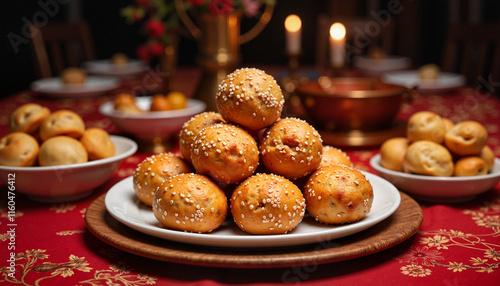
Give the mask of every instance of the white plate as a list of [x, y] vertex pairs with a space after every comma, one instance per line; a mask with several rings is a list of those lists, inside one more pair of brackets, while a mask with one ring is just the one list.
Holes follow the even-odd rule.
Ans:
[[380, 161], [380, 153], [371, 158], [370, 165], [378, 172], [380, 176], [386, 179], [393, 184], [399, 189], [419, 199], [432, 202], [447, 203], [453, 203], [466, 201], [472, 199], [477, 195], [492, 189], [500, 180], [500, 159], [496, 158], [493, 169], [488, 175], [461, 177], [440, 177], [410, 174], [395, 171], [387, 169], [381, 166]]
[[53, 97], [65, 98], [74, 97], [95, 96], [112, 90], [116, 88], [120, 85], [120, 81], [115, 77], [93, 76], [87, 76], [85, 82], [80, 85], [69, 85], [62, 82], [61, 78], [57, 77], [37, 80], [31, 84], [31, 88], [33, 91]]
[[410, 88], [417, 87], [419, 91], [430, 92], [434, 92], [445, 91], [457, 88], [465, 85], [466, 81], [465, 77], [462, 75], [453, 73], [441, 72], [436, 80], [421, 80], [418, 71], [396, 71], [392, 72], [387, 72], [382, 75], [382, 81], [389, 83], [400, 85]]
[[210, 246], [254, 248], [252, 247], [274, 247], [307, 244], [330, 240], [347, 236], [364, 230], [378, 223], [393, 214], [399, 206], [401, 198], [399, 192], [392, 184], [377, 176], [369, 173], [363, 172], [372, 184], [374, 192], [374, 200], [371, 210], [365, 218], [357, 222], [340, 226], [320, 224], [307, 215], [301, 223], [291, 232], [281, 235], [253, 235], [242, 232], [231, 219], [227, 219], [222, 226], [210, 233], [205, 234], [184, 232], [163, 228], [154, 216], [152, 209], [141, 203], [136, 196], [133, 188], [132, 177], [126, 178], [115, 185], [106, 193], [105, 204], [108, 211], [115, 219], [140, 232], [157, 237], [178, 242]]
[[394, 56], [389, 56], [384, 58], [379, 59], [375, 59], [366, 57], [355, 57], [354, 62], [354, 66], [370, 74], [377, 75], [383, 72], [393, 71], [398, 70], [406, 69], [410, 67], [411, 61], [408, 57]]
[[89, 73], [93, 74], [115, 76], [124, 77], [133, 76], [141, 73], [146, 70], [146, 64], [139, 60], [131, 60], [127, 63], [122, 65], [116, 65], [111, 63], [110, 60], [98, 60], [94, 61], [84, 62], [83, 66]]

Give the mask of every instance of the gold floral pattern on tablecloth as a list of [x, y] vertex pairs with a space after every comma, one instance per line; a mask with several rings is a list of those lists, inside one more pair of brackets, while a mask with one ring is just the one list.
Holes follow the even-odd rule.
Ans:
[[[475, 234], [453, 229], [442, 229], [426, 231], [419, 231], [419, 242], [420, 246], [415, 245], [403, 255], [396, 258], [400, 263], [407, 263], [407, 265], [400, 267], [401, 273], [412, 277], [423, 277], [432, 275], [432, 267], [443, 267], [452, 272], [473, 271], [480, 273], [492, 273], [498, 271], [500, 264], [500, 245], [497, 238], [500, 237], [500, 198], [490, 202], [486, 202], [483, 206], [476, 209], [464, 209], [463, 214], [467, 216], [479, 227], [484, 228], [481, 233]], [[461, 261], [447, 261], [446, 252], [459, 247], [476, 251], [475, 256], [461, 257]], [[456, 254], [461, 252], [454, 251]]]
[[[0, 269], [1, 276], [0, 283], [7, 282], [14, 284], [28, 285], [39, 285], [42, 280], [51, 279], [59, 276], [65, 278], [73, 276], [75, 271], [86, 272], [90, 273], [93, 268], [89, 266], [89, 262], [85, 260], [85, 257], [79, 257], [73, 254], [70, 255], [67, 262], [58, 263], [50, 262], [40, 262], [40, 260], [44, 260], [49, 258], [49, 254], [46, 254], [46, 250], [40, 249], [32, 249], [15, 255], [16, 264], [14, 274], [6, 265]], [[95, 270], [91, 278], [78, 282], [84, 285], [151, 285], [156, 284], [157, 278], [144, 274], [139, 273], [135, 274], [124, 264], [118, 265], [110, 265], [108, 269]], [[31, 284], [28, 281], [30, 277], [29, 273], [43, 273], [47, 275], [37, 279]]]

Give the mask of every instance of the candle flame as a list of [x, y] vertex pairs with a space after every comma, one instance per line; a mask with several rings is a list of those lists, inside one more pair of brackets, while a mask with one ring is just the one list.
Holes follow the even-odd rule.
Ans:
[[300, 30], [301, 28], [301, 19], [296, 15], [292, 14], [287, 17], [285, 21], [285, 29], [291, 32], [296, 32]]
[[333, 39], [338, 40], [339, 40], [344, 38], [346, 34], [346, 30], [343, 24], [337, 22], [332, 25], [330, 29], [330, 35]]

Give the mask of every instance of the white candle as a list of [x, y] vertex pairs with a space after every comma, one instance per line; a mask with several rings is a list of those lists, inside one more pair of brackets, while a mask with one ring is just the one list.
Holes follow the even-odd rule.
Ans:
[[286, 50], [288, 54], [296, 55], [300, 54], [301, 50], [301, 22], [300, 18], [296, 15], [291, 14], [287, 17], [285, 21], [286, 37]]
[[343, 24], [337, 22], [332, 25], [330, 29], [330, 62], [333, 67], [340, 67], [344, 66], [345, 60], [344, 56], [345, 52], [345, 40], [346, 30]]

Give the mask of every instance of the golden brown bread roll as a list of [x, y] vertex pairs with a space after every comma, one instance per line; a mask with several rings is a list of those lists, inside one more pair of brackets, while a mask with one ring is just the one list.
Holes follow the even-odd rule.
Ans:
[[111, 157], [115, 155], [115, 146], [110, 137], [108, 133], [104, 130], [100, 128], [87, 128], [80, 139], [80, 141], [84, 146], [87, 151], [90, 160], [97, 160], [106, 158]]
[[491, 148], [487, 145], [485, 145], [478, 156], [485, 162], [488, 169], [488, 172], [491, 172], [493, 169], [495, 161], [495, 156]]
[[39, 155], [38, 159], [40, 166], [46, 166], [67, 165], [71, 164], [84, 163], [88, 161], [88, 156], [87, 152], [85, 148], [81, 142], [71, 137], [67, 136], [56, 136], [48, 139], [41, 144], [40, 149]]
[[39, 129], [42, 123], [51, 113], [49, 109], [45, 107], [38, 104], [32, 103], [28, 103], [20, 106], [14, 110], [10, 117], [9, 124], [9, 132], [24, 132], [34, 136], [38, 137], [39, 133]]
[[372, 185], [359, 170], [343, 165], [333, 165], [318, 169], [309, 178], [304, 189], [304, 195], [306, 202], [307, 210], [317, 221], [328, 224], [340, 224], [353, 222], [362, 219], [370, 212], [374, 198]]
[[138, 165], [133, 174], [133, 184], [134, 190], [139, 199], [145, 204], [149, 206], [152, 206], [155, 193], [158, 187], [169, 178], [179, 174], [192, 172], [193, 168], [181, 158], [175, 154], [169, 152], [165, 153], [155, 154], [146, 158]]
[[129, 113], [134, 114], [144, 112], [136, 105], [135, 98], [132, 94], [126, 93], [119, 93], [114, 99], [114, 110], [119, 111], [126, 113]]
[[446, 128], [444, 123], [442, 117], [432, 112], [426, 111], [421, 111], [412, 115], [409, 119], [407, 125], [407, 130], [406, 134], [411, 143], [420, 140], [426, 140], [435, 142], [439, 144], [443, 142], [445, 134]]
[[201, 174], [206, 174], [221, 183], [230, 184], [239, 182], [252, 175], [255, 171], [259, 163], [259, 151], [255, 140], [243, 129], [234, 125], [223, 123], [207, 126], [197, 134], [192, 145], [191, 155], [192, 163], [197, 172]]
[[61, 76], [62, 81], [64, 84], [75, 85], [79, 85], [83, 84], [86, 80], [87, 74], [85, 70], [80, 68], [72, 67], [70, 68], [65, 69], [61, 72]]
[[442, 118], [445, 126], [445, 133], [452, 129], [454, 126], [455, 125], [450, 119], [446, 118]]
[[223, 123], [225, 122], [220, 114], [215, 112], [204, 112], [190, 118], [187, 122], [184, 123], [179, 134], [179, 145], [180, 151], [184, 159], [190, 163], [192, 162], [191, 157], [191, 152], [192, 144], [196, 135], [203, 129], [208, 126], [219, 123]]
[[381, 146], [380, 151], [381, 158], [380, 162], [383, 167], [391, 170], [398, 171], [403, 171], [403, 163], [409, 144], [409, 140], [404, 137], [397, 137], [386, 140]]
[[302, 194], [298, 187], [288, 180], [280, 176], [272, 174], [257, 174], [244, 181], [233, 191], [231, 199], [231, 212], [235, 222], [239, 228], [248, 233], [255, 234], [284, 234], [295, 228], [303, 219], [305, 211], [305, 202]]
[[251, 130], [258, 130], [266, 127], [270, 125], [280, 118], [284, 103], [284, 98], [280, 88], [273, 77], [260, 70], [253, 68], [239, 69], [227, 76], [220, 85], [216, 97], [216, 103], [219, 112], [227, 122], [235, 123], [243, 126]]
[[40, 138], [44, 141], [51, 137], [62, 135], [69, 136], [75, 138], [80, 138], [85, 130], [85, 124], [82, 118], [76, 112], [69, 110], [58, 110], [49, 115], [42, 123], [40, 129]]
[[452, 176], [454, 169], [454, 165], [452, 157], [449, 151], [443, 146], [434, 142], [425, 140], [421, 140], [413, 143], [409, 146], [403, 164], [403, 170], [408, 173], [435, 176]]
[[439, 76], [440, 70], [439, 66], [438, 66], [434, 64], [426, 64], [428, 65], [424, 65], [419, 68], [419, 75], [420, 79], [425, 80], [432, 80], [432, 81], [436, 80]]
[[0, 139], [0, 165], [15, 167], [28, 167], [33, 166], [36, 164], [39, 151], [39, 145], [36, 139], [30, 135], [26, 133], [20, 132], [14, 132], [5, 136]]
[[461, 156], [472, 155], [476, 155], [480, 153], [483, 148], [486, 144], [488, 136], [486, 128], [481, 124], [475, 121], [462, 121], [464, 122], [457, 123], [451, 130], [446, 133], [445, 140], [445, 144], [448, 149], [453, 153]]
[[167, 99], [165, 95], [161, 94], [156, 94], [154, 95], [153, 95], [150, 107], [150, 111], [165, 111], [172, 110], [172, 108], [169, 101]]
[[125, 65], [129, 63], [129, 58], [126, 54], [122, 53], [116, 53], [112, 55], [110, 59], [110, 63], [114, 65], [121, 66]]
[[281, 175], [289, 179], [294, 179], [302, 177], [312, 172], [318, 168], [322, 158], [322, 140], [318, 132], [311, 125], [304, 121], [296, 118], [287, 118], [279, 120], [265, 131], [259, 147], [262, 161], [266, 168], [276, 174]]
[[488, 168], [485, 162], [481, 158], [474, 156], [468, 156], [459, 159], [455, 164], [454, 176], [473, 176], [484, 175], [488, 173]]
[[331, 146], [323, 146], [322, 151], [322, 158], [320, 164], [318, 168], [331, 165], [337, 165], [339, 164], [348, 166], [352, 167], [353, 165], [349, 157], [346, 153], [339, 149]]
[[227, 215], [228, 209], [227, 199], [224, 193], [215, 183], [205, 176], [197, 174], [187, 173], [174, 176], [170, 178], [160, 185], [154, 197], [152, 208], [155, 216], [158, 221], [167, 228], [184, 231], [201, 233], [210, 232], [220, 226], [224, 221]]

